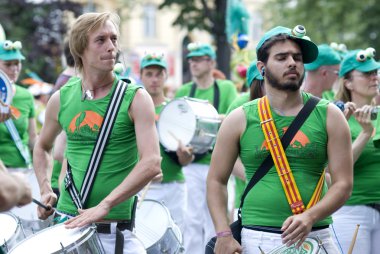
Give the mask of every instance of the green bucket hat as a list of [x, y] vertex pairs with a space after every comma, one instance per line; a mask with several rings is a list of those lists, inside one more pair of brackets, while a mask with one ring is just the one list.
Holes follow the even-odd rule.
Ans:
[[258, 80], [263, 80], [263, 78], [260, 73], [258, 69], [257, 68], [257, 62], [256, 60], [252, 62], [248, 68], [247, 73], [247, 84], [250, 88], [251, 87], [253, 80], [257, 79]]
[[189, 44], [188, 44], [187, 48], [189, 51], [188, 55], [187, 53], [187, 58], [203, 56], [208, 56], [213, 59], [217, 58], [215, 52], [211, 46], [211, 45], [204, 43], [191, 43]]
[[260, 40], [256, 48], [256, 54], [259, 50], [267, 40], [277, 35], [284, 34], [288, 35], [296, 41], [300, 47], [303, 57], [303, 63], [311, 63], [317, 58], [318, 54], [318, 47], [311, 41], [309, 37], [304, 34], [306, 34], [306, 30], [302, 25], [298, 25], [292, 30], [289, 28], [278, 26], [268, 31], [264, 35]]
[[153, 54], [148, 54], [143, 57], [140, 64], [140, 69], [142, 69], [151, 66], [159, 66], [165, 69], [167, 69], [167, 64], [163, 57], [163, 55], [159, 55], [152, 53]]
[[22, 45], [20, 41], [17, 41], [13, 42], [9, 40], [5, 40], [5, 41], [0, 42], [0, 60], [6, 61], [13, 60], [24, 60], [25, 58], [21, 53], [21, 51]]
[[323, 44], [318, 46], [318, 49], [319, 53], [317, 59], [311, 63], [307, 64], [305, 64], [305, 70], [310, 71], [315, 70], [322, 66], [335, 65], [336, 65], [340, 64], [341, 60], [341, 58], [339, 54], [327, 44]]
[[367, 48], [366, 50], [353, 50], [347, 53], [347, 54], [341, 63], [340, 69], [339, 72], [339, 77], [342, 77], [352, 70], [357, 70], [361, 72], [368, 72], [380, 69], [380, 63], [375, 61], [374, 57], [375, 55], [375, 49], [371, 48]]

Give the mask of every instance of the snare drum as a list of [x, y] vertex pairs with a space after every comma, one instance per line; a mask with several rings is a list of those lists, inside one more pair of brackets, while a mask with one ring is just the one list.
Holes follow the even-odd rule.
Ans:
[[16, 216], [15, 216], [10, 213], [0, 213], [0, 250], [1, 250], [6, 253], [19, 242], [25, 238], [24, 231], [23, 233], [22, 226]]
[[64, 224], [58, 224], [37, 233], [24, 240], [11, 249], [9, 253], [16, 254], [34, 253], [45, 254], [56, 254], [60, 253], [71, 254], [83, 253], [100, 254], [105, 254], [104, 249], [96, 232], [95, 227], [86, 227], [82, 228], [66, 229]]
[[173, 221], [167, 208], [160, 202], [153, 200], [143, 200], [141, 206], [137, 208], [136, 212], [135, 231], [136, 236], [143, 244], [148, 254], [159, 254], [163, 253], [172, 254], [183, 253], [183, 241], [181, 232], [178, 226]]
[[323, 245], [318, 239], [311, 237], [307, 237], [303, 243], [302, 244], [300, 248], [296, 248], [294, 245], [289, 247], [285, 245], [285, 244], [274, 249], [267, 253], [270, 254], [277, 254], [292, 253], [299, 254], [297, 253], [304, 254], [327, 254]]
[[[15, 207], [10, 211], [18, 217], [20, 221], [23, 226], [26, 236], [28, 236], [36, 232], [46, 228], [53, 224], [53, 216], [51, 216], [46, 220], [39, 220], [37, 212], [37, 204], [31, 203], [21, 207]], [[33, 170], [29, 170], [25, 175], [30, 185], [32, 190], [32, 197], [40, 201], [40, 192], [39, 187], [36, 176]]]
[[216, 139], [216, 135], [221, 121], [216, 110], [208, 101], [185, 97], [183, 98], [173, 100], [164, 107], [160, 115], [157, 126], [160, 142], [164, 147], [170, 151], [176, 151], [178, 147], [178, 141], [180, 140], [183, 145], [192, 145], [194, 154], [202, 154], [207, 152], [212, 149]]

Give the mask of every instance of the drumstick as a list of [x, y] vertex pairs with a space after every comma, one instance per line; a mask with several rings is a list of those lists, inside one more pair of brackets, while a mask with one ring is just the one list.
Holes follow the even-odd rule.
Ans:
[[144, 188], [142, 192], [141, 197], [138, 202], [137, 207], [138, 208], [140, 208], [141, 205], [143, 200], [144, 200], [148, 190], [149, 190], [150, 186], [150, 185], [152, 181], [150, 181]]
[[258, 246], [259, 250], [260, 250], [261, 254], [265, 254], [266, 253], [262, 250], [260, 246]]
[[33, 198], [32, 199], [32, 200], [34, 203], [48, 211], [51, 210], [51, 207], [49, 207], [43, 204], [37, 200]]
[[178, 142], [181, 140], [175, 136], [175, 134], [170, 131], [168, 131], [169, 135], [170, 135]]
[[348, 254], [352, 254], [353, 249], [355, 244], [358, 232], [360, 225], [361, 224], [357, 224], [356, 229], [353, 236], [349, 249]]

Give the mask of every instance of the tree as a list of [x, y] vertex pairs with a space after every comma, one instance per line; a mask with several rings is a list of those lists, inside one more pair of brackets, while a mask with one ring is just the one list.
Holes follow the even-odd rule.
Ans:
[[307, 35], [317, 44], [334, 42], [347, 44], [348, 49], [365, 48], [371, 46], [380, 50], [380, 33], [378, 27], [380, 23], [380, 2], [376, 0], [364, 0], [360, 1], [352, 0], [298, 0], [294, 1], [278, 0], [272, 0], [265, 5], [272, 6], [266, 9], [266, 17], [268, 29], [276, 25], [280, 25], [289, 27], [293, 27], [298, 24], [304, 25], [307, 31]]
[[209, 32], [214, 38], [216, 44], [217, 64], [219, 69], [229, 78], [230, 76], [230, 46], [229, 46], [225, 30], [226, 30], [226, 24], [225, 19], [227, 7], [227, 0], [215, 0], [211, 1], [201, 0], [190, 1], [186, 0], [164, 0], [162, 4], [158, 7], [161, 9], [164, 8], [168, 8], [175, 4], [179, 7], [180, 11], [173, 24], [185, 28], [189, 31], [196, 29], [205, 30]]
[[46, 82], [53, 83], [62, 69], [61, 60], [63, 39], [66, 34], [68, 29], [67, 18], [70, 13], [75, 17], [82, 13], [82, 6], [78, 3], [66, 0], [51, 0], [36, 4], [31, 1], [23, 0], [0, 0], [0, 21], [6, 33], [7, 39], [14, 41], [18, 40], [22, 42], [23, 47], [22, 51], [26, 58], [23, 69], [32, 71], [36, 73]]

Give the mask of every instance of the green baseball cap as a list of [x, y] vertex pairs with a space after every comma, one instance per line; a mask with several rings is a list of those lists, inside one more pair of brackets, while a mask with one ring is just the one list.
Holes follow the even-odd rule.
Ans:
[[361, 72], [368, 72], [380, 69], [380, 63], [374, 60], [375, 52], [376, 51], [372, 48], [368, 48], [365, 50], [360, 50], [360, 49], [349, 51], [346, 55], [341, 63], [340, 69], [339, 72], [339, 77], [342, 77], [352, 70], [357, 70]]
[[285, 34], [289, 36], [294, 39], [299, 46], [300, 46], [303, 57], [303, 63], [311, 63], [317, 58], [318, 54], [318, 47], [311, 41], [309, 37], [304, 34], [306, 34], [306, 30], [302, 25], [298, 25], [292, 30], [289, 28], [278, 26], [268, 31], [264, 35], [260, 40], [256, 48], [256, 54], [263, 45], [266, 41], [273, 37], [281, 34]]
[[258, 69], [257, 68], [257, 62], [256, 60], [252, 62], [248, 68], [247, 73], [247, 84], [250, 88], [251, 87], [253, 80], [257, 79], [258, 80], [263, 80], [263, 78], [260, 73]]
[[340, 64], [341, 60], [341, 58], [339, 54], [327, 44], [323, 44], [318, 46], [318, 49], [319, 53], [317, 59], [311, 63], [303, 65], [305, 66], [305, 70], [310, 71], [315, 70], [322, 66], [331, 65], [336, 65]]
[[140, 69], [142, 69], [151, 66], [159, 66], [165, 69], [167, 69], [167, 64], [163, 57], [163, 55], [152, 54], [148, 54], [142, 58], [140, 65]]
[[213, 59], [217, 58], [215, 52], [211, 46], [211, 45], [204, 43], [191, 43], [189, 44], [188, 44], [187, 48], [189, 51], [188, 55], [187, 53], [187, 58], [203, 56], [208, 56]]
[[13, 60], [24, 60], [25, 58], [21, 53], [21, 51], [22, 45], [20, 41], [17, 41], [13, 42], [9, 40], [5, 40], [5, 41], [0, 42], [0, 60], [6, 61]]

